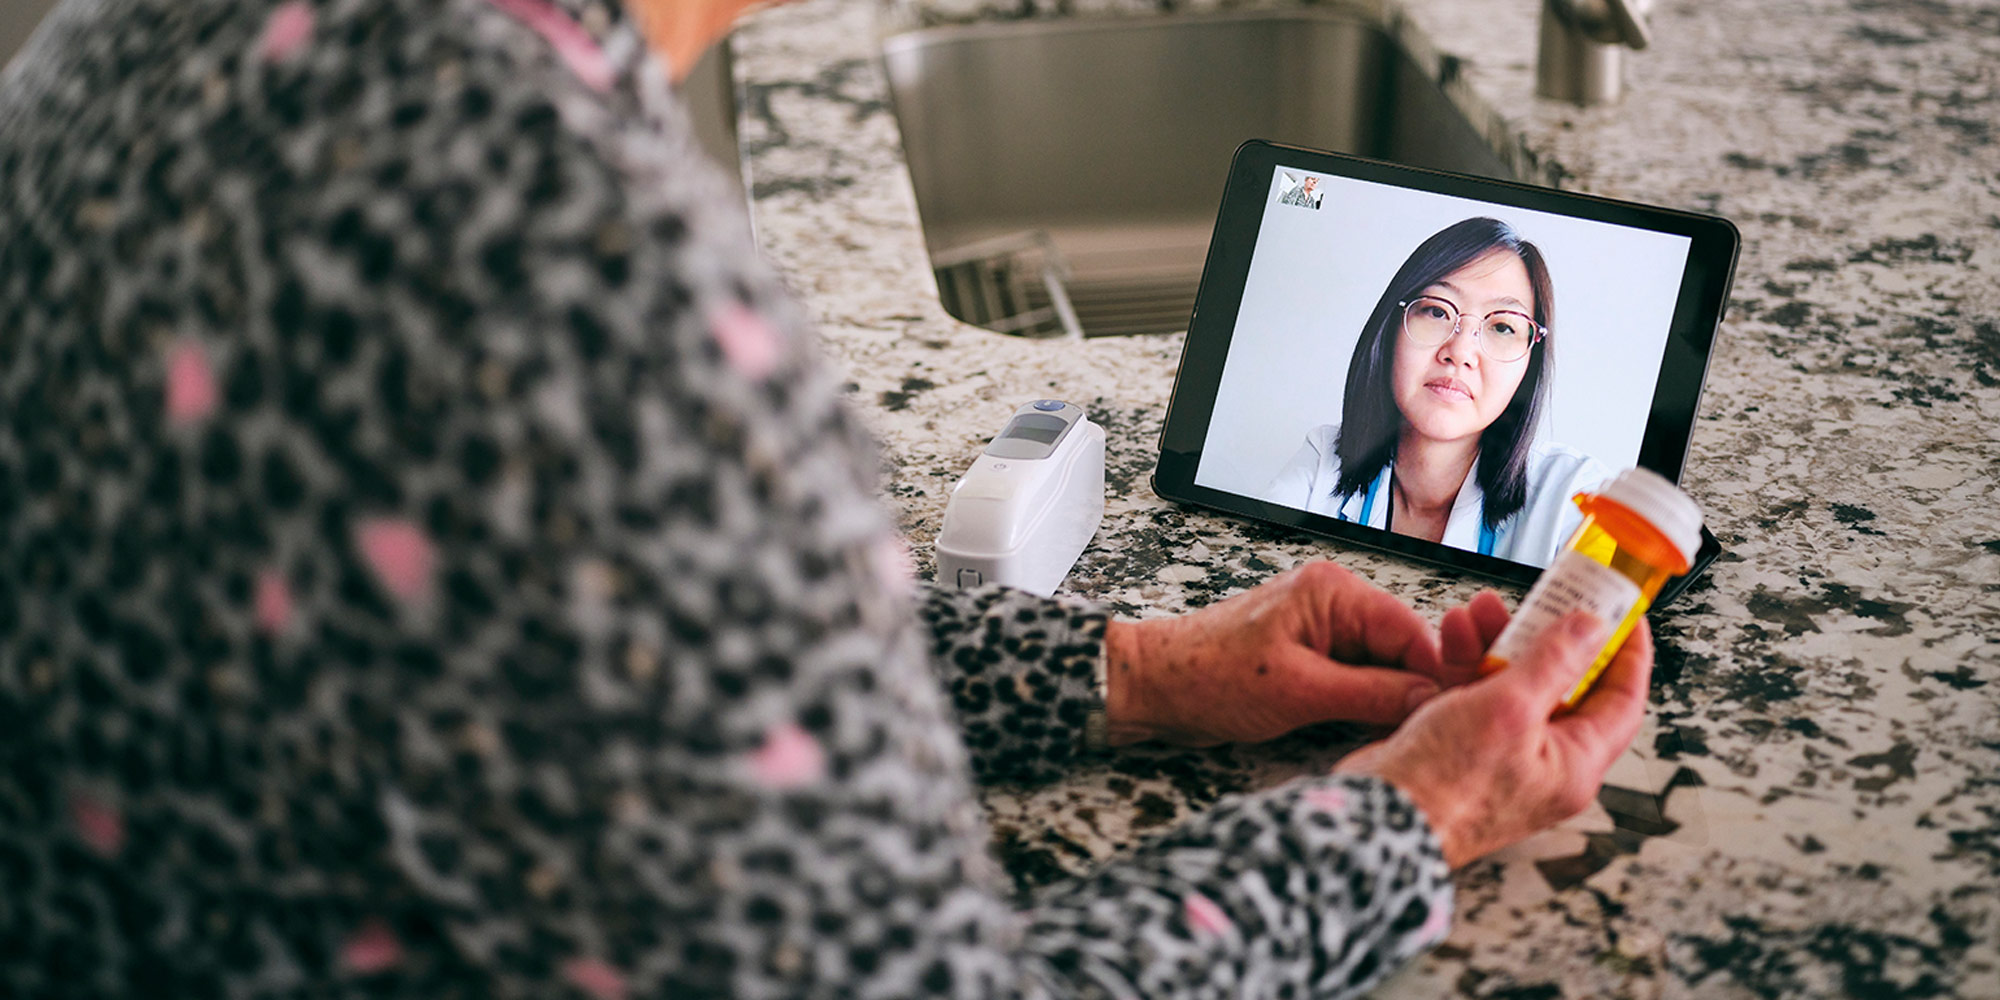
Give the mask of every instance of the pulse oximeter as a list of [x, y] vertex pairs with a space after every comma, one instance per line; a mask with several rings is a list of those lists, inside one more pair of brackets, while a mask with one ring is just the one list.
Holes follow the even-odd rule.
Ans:
[[1062, 582], [1101, 522], [1104, 508], [1105, 433], [1077, 405], [1046, 398], [1022, 405], [953, 487], [936, 544], [937, 581], [963, 590], [997, 582], [1047, 597]]

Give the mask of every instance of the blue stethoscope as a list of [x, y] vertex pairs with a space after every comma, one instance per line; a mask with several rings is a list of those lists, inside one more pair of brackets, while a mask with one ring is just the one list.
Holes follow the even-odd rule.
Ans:
[[[1370, 523], [1373, 508], [1379, 494], [1391, 477], [1385, 469], [1385, 474], [1377, 476], [1370, 484], [1364, 496], [1364, 501], [1359, 520], [1361, 524], [1366, 525]], [[1482, 517], [1480, 523], [1477, 550], [1480, 555], [1492, 556], [1495, 545], [1497, 532]]]

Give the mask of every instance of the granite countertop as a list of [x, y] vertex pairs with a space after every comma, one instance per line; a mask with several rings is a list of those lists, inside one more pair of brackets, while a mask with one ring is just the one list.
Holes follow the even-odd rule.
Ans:
[[[1528, 0], [1377, 0], [1371, 4], [1499, 142], [1569, 188], [1722, 214], [1743, 228], [1744, 249], [1684, 479], [1729, 551], [1680, 607], [1655, 621], [1661, 645], [1649, 721], [1597, 806], [1571, 822], [1460, 872], [1457, 922], [1449, 941], [1379, 990], [1385, 997], [2000, 996], [2000, 464], [2000, 8], [1984, 0], [1661, 0], [1650, 14], [1655, 47], [1627, 60], [1632, 87], [1619, 107], [1586, 111], [1532, 98], [1536, 5]], [[1082, 403], [1110, 435], [1105, 525], [1065, 587], [1135, 617], [1171, 613], [1213, 602], [1311, 557], [1333, 557], [1437, 615], [1480, 585], [1385, 556], [1276, 533], [1160, 501], [1146, 483], [1181, 339], [1017, 340], [957, 323], [940, 309], [875, 47], [879, 31], [923, 21], [1035, 16], [1154, 16], [1187, 0], [904, 0], [885, 15], [860, 0], [809, 0], [761, 13], [734, 36], [743, 146], [758, 238], [806, 304], [887, 452], [889, 494], [925, 571], [949, 486], [1019, 401], [1054, 395]], [[1024, 887], [1077, 871], [1229, 793], [1330, 766], [1353, 734], [1317, 730], [1267, 745], [1200, 752], [1134, 751], [1048, 788], [991, 790], [987, 796], [1001, 860]]]

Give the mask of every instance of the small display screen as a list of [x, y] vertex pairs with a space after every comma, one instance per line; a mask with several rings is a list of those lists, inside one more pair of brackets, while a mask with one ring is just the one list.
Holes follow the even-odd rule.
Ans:
[[1067, 423], [1057, 418], [1038, 415], [1024, 415], [1013, 419], [1000, 436], [1003, 439], [1024, 440], [1046, 445], [1055, 443]]
[[1053, 454], [1055, 445], [1061, 440], [1070, 424], [1064, 419], [1044, 413], [1023, 413], [1015, 416], [987, 446], [985, 453], [999, 459], [1036, 460], [1048, 458]]

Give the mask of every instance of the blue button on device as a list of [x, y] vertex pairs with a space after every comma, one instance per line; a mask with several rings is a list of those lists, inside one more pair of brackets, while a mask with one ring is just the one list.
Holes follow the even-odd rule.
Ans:
[[1054, 411], [1062, 409], [1065, 405], [1064, 401], [1052, 399], [1043, 399], [1032, 403], [1035, 409], [1043, 411]]

